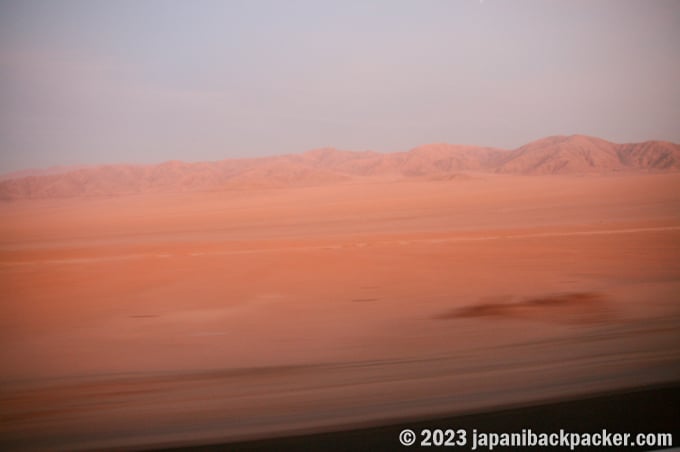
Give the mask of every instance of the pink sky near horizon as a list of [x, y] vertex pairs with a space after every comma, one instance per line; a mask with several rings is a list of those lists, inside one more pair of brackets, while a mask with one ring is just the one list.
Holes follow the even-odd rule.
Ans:
[[355, 150], [402, 151], [424, 143], [444, 142], [512, 148], [547, 135], [581, 133], [623, 143], [656, 139], [680, 142], [680, 53], [680, 2], [671, 0], [521, 1], [478, 0], [408, 2], [216, 1], [39, 2], [13, 0], [0, 4], [0, 173], [35, 167], [113, 163], [152, 163], [175, 159], [193, 161], [290, 153], [326, 146]]

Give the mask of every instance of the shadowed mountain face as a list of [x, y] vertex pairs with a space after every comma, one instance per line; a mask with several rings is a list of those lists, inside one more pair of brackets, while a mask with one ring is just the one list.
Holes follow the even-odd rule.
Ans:
[[259, 188], [320, 185], [343, 182], [365, 177], [447, 179], [460, 176], [459, 172], [467, 171], [518, 174], [576, 174], [627, 171], [664, 171], [680, 169], [680, 145], [661, 141], [649, 141], [641, 143], [617, 144], [593, 137], [575, 135], [547, 137], [512, 150], [440, 143], [421, 146], [407, 152], [383, 153], [368, 151], [353, 152], [326, 148], [298, 154], [248, 159], [231, 159], [214, 162], [189, 163], [172, 161], [156, 165], [108, 165], [95, 167], [25, 172], [6, 175], [0, 181], [0, 199], [8, 199], [114, 195], [153, 192]]

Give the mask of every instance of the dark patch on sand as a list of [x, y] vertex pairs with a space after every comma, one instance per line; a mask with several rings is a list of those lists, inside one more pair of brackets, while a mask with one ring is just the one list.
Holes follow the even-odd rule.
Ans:
[[553, 294], [525, 299], [518, 302], [488, 301], [467, 306], [434, 316], [438, 319], [468, 318], [475, 317], [493, 317], [535, 319], [561, 323], [597, 323], [606, 321], [612, 316], [611, 308], [607, 305], [605, 295], [595, 292], [573, 292], [575, 293]]

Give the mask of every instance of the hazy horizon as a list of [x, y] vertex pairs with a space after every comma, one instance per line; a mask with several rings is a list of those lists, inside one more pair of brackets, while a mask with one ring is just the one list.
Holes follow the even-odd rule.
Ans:
[[403, 151], [425, 143], [444, 142], [511, 149], [545, 136], [585, 134], [620, 143], [657, 139], [680, 143], [680, 61], [677, 56], [679, 1], [525, 1], [463, 0], [455, 2], [213, 2], [100, 2], [68, 1], [56, 3], [7, 1], [0, 4], [0, 63], [4, 77], [0, 85], [0, 174], [28, 168], [109, 163], [157, 163], [169, 160], [203, 161], [293, 153], [324, 147], [354, 150]]

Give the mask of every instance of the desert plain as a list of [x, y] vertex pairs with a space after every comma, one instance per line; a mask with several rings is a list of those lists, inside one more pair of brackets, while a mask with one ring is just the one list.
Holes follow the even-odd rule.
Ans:
[[318, 185], [137, 193], [120, 195], [6, 200], [0, 206], [0, 442], [6, 450], [72, 450], [155, 447], [220, 442], [333, 429], [442, 414], [462, 413], [680, 380], [680, 175], [677, 171], [592, 174], [523, 175], [467, 171], [448, 178], [359, 178]]

